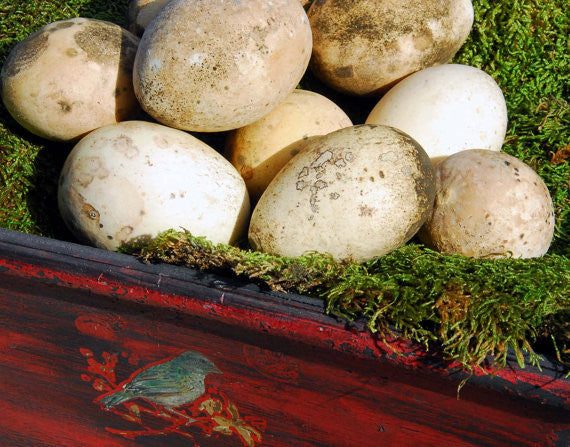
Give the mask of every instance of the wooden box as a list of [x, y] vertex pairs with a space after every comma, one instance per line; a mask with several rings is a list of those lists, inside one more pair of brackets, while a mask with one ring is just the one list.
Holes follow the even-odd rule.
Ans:
[[268, 293], [251, 284], [175, 266], [143, 264], [130, 256], [0, 229], [0, 293], [2, 309], [0, 331], [0, 443], [5, 446], [225, 445], [268, 446], [543, 445], [568, 446], [570, 438], [570, 383], [551, 363], [543, 362], [541, 371], [531, 368], [519, 369], [513, 356], [507, 368], [492, 375], [477, 374], [457, 393], [465, 373], [450, 369], [419, 346], [393, 339], [398, 355], [357, 324], [349, 326], [324, 314], [322, 301], [290, 294]]

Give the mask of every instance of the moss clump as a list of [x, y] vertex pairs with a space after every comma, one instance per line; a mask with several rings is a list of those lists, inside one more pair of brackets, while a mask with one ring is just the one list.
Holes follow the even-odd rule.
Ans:
[[153, 238], [139, 238], [122, 245], [119, 250], [124, 253], [134, 254], [146, 263], [164, 262], [212, 272], [231, 273], [265, 284], [273, 291], [305, 293], [320, 289], [326, 284], [334, 283], [344, 268], [330, 257], [316, 253], [298, 258], [276, 257], [265, 253], [242, 249], [224, 244], [215, 245], [202, 237], [194, 237], [187, 231], [168, 230]]
[[[461, 256], [446, 256], [412, 243], [383, 257], [364, 263], [337, 263], [329, 256], [316, 253], [294, 258], [280, 257], [221, 244], [215, 245], [200, 237], [193, 237], [189, 232], [169, 230], [152, 239], [138, 239], [122, 247], [122, 251], [137, 255], [146, 262], [167, 262], [202, 270], [230, 273], [265, 285], [272, 290], [298, 293], [324, 298], [328, 312], [350, 320], [366, 318], [368, 328], [384, 337], [392, 334], [389, 326], [395, 327], [403, 336], [428, 346], [438, 344], [445, 358], [460, 362], [463, 367], [470, 368], [480, 365], [489, 354], [495, 356], [497, 365], [504, 367], [508, 348], [512, 348], [523, 367], [523, 351], [530, 353], [530, 362], [536, 364], [538, 359], [531, 345], [539, 336], [551, 333], [552, 327], [563, 328], [560, 321], [541, 335], [540, 331], [548, 322], [553, 323], [570, 309], [570, 261], [564, 256], [553, 255], [542, 259], [526, 259], [476, 260]], [[560, 361], [568, 362], [568, 358], [560, 354]]]

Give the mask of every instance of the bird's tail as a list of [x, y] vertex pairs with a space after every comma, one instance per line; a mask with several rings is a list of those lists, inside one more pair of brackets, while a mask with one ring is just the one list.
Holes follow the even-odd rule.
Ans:
[[100, 403], [107, 410], [115, 406], [132, 399], [132, 396], [128, 393], [122, 390], [108, 395], [103, 396], [102, 398], [98, 399], [98, 403]]

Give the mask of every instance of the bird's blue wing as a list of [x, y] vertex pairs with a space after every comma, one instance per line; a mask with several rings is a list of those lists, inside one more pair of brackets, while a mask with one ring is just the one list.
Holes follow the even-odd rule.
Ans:
[[197, 387], [197, 380], [203, 380], [203, 376], [191, 374], [186, 370], [182, 368], [177, 368], [169, 363], [154, 365], [155, 366], [141, 372], [133, 378], [131, 382], [126, 385], [124, 390], [139, 396], [148, 396], [169, 394], [186, 393]]

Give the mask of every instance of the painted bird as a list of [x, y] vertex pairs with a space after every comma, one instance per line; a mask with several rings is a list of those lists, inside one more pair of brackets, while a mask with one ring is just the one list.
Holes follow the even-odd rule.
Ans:
[[118, 391], [102, 397], [99, 401], [107, 410], [124, 402], [137, 398], [142, 398], [165, 407], [171, 410], [177, 407], [190, 403], [200, 397], [205, 391], [204, 380], [207, 374], [212, 373], [223, 374], [212, 362], [201, 354], [193, 351], [186, 351], [172, 359], [149, 367], [135, 375]]

